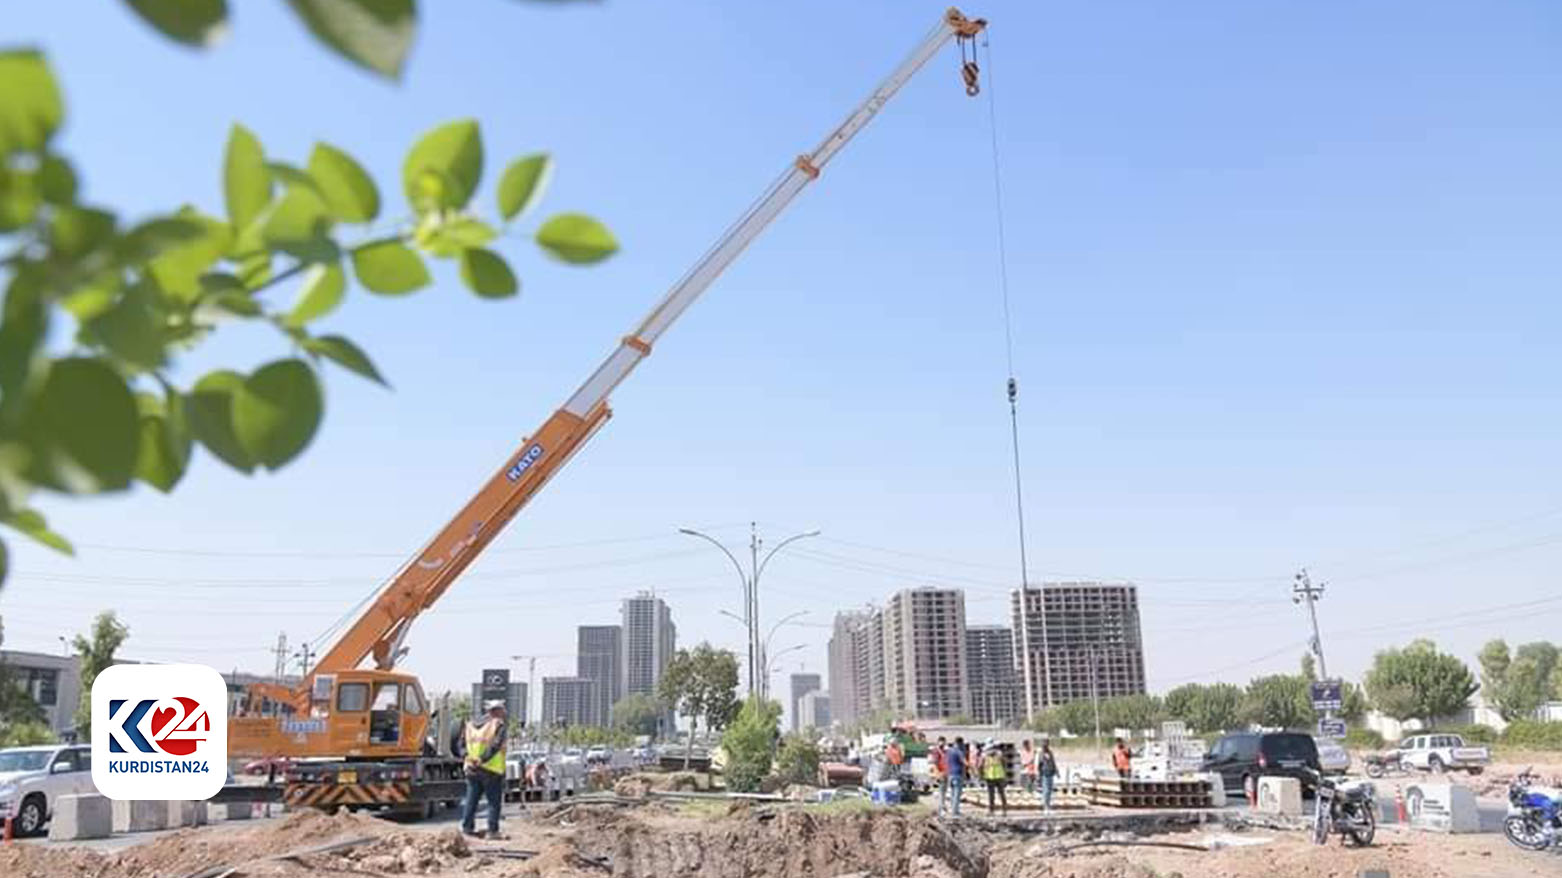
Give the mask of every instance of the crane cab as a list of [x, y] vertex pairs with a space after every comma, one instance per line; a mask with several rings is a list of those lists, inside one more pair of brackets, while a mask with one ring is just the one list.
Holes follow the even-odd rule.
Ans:
[[429, 729], [429, 704], [416, 676], [377, 670], [355, 670], [315, 675], [306, 711], [297, 704], [270, 698], [268, 688], [254, 687], [246, 694], [229, 724], [229, 752], [236, 756], [281, 756], [295, 758], [344, 757], [355, 760], [419, 756]]

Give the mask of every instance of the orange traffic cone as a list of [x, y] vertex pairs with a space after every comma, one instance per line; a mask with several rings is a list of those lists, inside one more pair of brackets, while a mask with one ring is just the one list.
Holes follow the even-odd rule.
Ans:
[[1397, 821], [1403, 825], [1408, 822], [1407, 810], [1402, 788], [1396, 788], [1395, 803]]
[[9, 845], [13, 843], [13, 818], [8, 816], [4, 819], [3, 840], [4, 844]]

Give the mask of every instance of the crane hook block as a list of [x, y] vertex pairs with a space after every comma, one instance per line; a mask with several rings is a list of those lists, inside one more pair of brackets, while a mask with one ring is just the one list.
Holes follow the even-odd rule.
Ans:
[[979, 68], [975, 60], [964, 62], [961, 72], [965, 83], [966, 94], [974, 97], [980, 93], [979, 74]]

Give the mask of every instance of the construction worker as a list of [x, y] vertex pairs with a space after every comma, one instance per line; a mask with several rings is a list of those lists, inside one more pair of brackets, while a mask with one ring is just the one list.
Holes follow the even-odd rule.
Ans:
[[959, 818], [965, 780], [969, 763], [967, 757], [966, 743], [962, 737], [956, 737], [952, 745], [944, 751], [944, 768], [952, 804], [951, 816]]
[[1056, 778], [1059, 772], [1057, 762], [1049, 741], [1044, 740], [1037, 761], [1041, 787], [1041, 796], [1044, 813], [1050, 813]]
[[1129, 779], [1132, 775], [1132, 753], [1122, 738], [1116, 738], [1112, 757], [1114, 766], [1120, 778]]
[[1037, 760], [1037, 751], [1033, 748], [1031, 739], [1025, 739], [1022, 743], [1019, 755], [1021, 780], [1024, 791], [1029, 794], [1035, 794], [1038, 767]]
[[993, 739], [989, 738], [985, 743], [981, 765], [981, 775], [987, 788], [988, 815], [993, 817], [995, 808], [995, 798], [1002, 803], [1003, 816], [1008, 817], [1006, 790], [1008, 778], [1007, 768], [1002, 750]]
[[945, 737], [939, 737], [935, 745], [929, 750], [928, 759], [930, 779], [937, 785], [939, 793], [937, 812], [938, 816], [943, 816], [946, 808], [948, 789], [948, 783], [945, 765], [945, 751], [947, 743]]
[[466, 725], [464, 739], [464, 771], [466, 778], [466, 793], [462, 815], [462, 832], [469, 836], [485, 837], [475, 832], [475, 819], [479, 798], [486, 797], [488, 806], [487, 838], [501, 838], [499, 830], [505, 780], [507, 728], [505, 701], [496, 699], [484, 703], [486, 716], [472, 718]]

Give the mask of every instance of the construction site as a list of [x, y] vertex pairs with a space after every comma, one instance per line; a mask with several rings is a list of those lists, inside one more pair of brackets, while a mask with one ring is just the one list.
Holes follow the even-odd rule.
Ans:
[[[1538, 640], [1481, 651], [1479, 681], [1456, 657], [1441, 654], [1423, 631], [1497, 625], [1494, 637], [1556, 609], [1551, 578], [1541, 598], [1488, 607], [1432, 595], [1454, 606], [1375, 619], [1353, 607], [1336, 617], [1367, 622], [1345, 629], [1353, 662], [1367, 666], [1357, 634], [1417, 637], [1408, 647], [1376, 650], [1360, 687], [1327, 670], [1317, 603], [1323, 593], [1304, 568], [1271, 596], [1271, 577], [1052, 573], [1073, 563], [1048, 558], [1038, 567], [1027, 534], [1013, 303], [1059, 256], [1030, 240], [1009, 240], [1004, 211], [1048, 203], [1050, 190], [1017, 187], [1012, 193], [1001, 156], [989, 19], [957, 9], [924, 8], [926, 22], [896, 7], [886, 33], [928, 28], [898, 61], [866, 74], [860, 56], [834, 67], [825, 79], [851, 82], [853, 100], [820, 138], [775, 156], [782, 170], [661, 295], [640, 295], [627, 333], [599, 332], [606, 355], [585, 361], [552, 355], [570, 380], [530, 432], [484, 461], [481, 484], [450, 493], [445, 470], [420, 481], [367, 456], [358, 480], [386, 493], [348, 497], [304, 486], [254, 547], [229, 554], [192, 547], [104, 544], [115, 557], [159, 557], [232, 567], [319, 564], [308, 576], [193, 572], [182, 582], [126, 571], [22, 582], [52, 604], [21, 606], [33, 663], [9, 669], [0, 655], [6, 707], [37, 737], [0, 749], [0, 878], [289, 878], [296, 876], [493, 876], [493, 878], [1535, 878], [1562, 874], [1562, 751], [1545, 747], [1562, 725], [1562, 658]], [[767, 545], [751, 519], [746, 563], [719, 540], [690, 526], [649, 538], [602, 536], [617, 520], [620, 490], [644, 489], [646, 507], [673, 506], [695, 481], [682, 474], [654, 483], [655, 469], [722, 419], [722, 398], [759, 392], [803, 412], [811, 398], [717, 361], [673, 361], [673, 374], [699, 375], [698, 401], [679, 400], [661, 420], [678, 423], [648, 460], [615, 459], [585, 490], [564, 478], [548, 495], [575, 491], [593, 538], [490, 549], [512, 525], [553, 510], [532, 507], [556, 477], [589, 467], [581, 453], [614, 418], [613, 398], [670, 331], [806, 192], [871, 168], [835, 161], [913, 82], [939, 77], [939, 114], [923, 117], [927, 137], [980, 120], [980, 159], [925, 154], [894, 168], [888, 188], [905, 188], [907, 179], [976, 166], [980, 199], [966, 179], [926, 187], [953, 191], [954, 218], [930, 224], [932, 238], [994, 237], [990, 281], [955, 269], [958, 293], [943, 292], [919, 307], [929, 327], [979, 334], [955, 314], [981, 294], [1002, 325], [966, 351], [991, 368], [1003, 360], [1002, 441], [965, 448], [967, 437], [884, 435], [860, 459], [823, 465], [813, 480], [806, 448], [842, 441], [824, 426], [841, 412], [829, 408], [760, 427], [806, 450], [756, 456], [752, 485], [716, 462], [700, 482], [762, 495], [807, 481], [808, 502], [826, 508], [870, 496], [888, 513], [928, 517], [938, 507], [936, 532], [973, 513], [948, 500], [949, 487], [921, 492], [922, 468], [974, 483], [960, 457], [992, 457], [1002, 481], [980, 482], [970, 506], [987, 516], [969, 527], [974, 562], [960, 575], [915, 535], [903, 549], [839, 542], [785, 559], [846, 569], [862, 581], [848, 590], [803, 575], [763, 594], [760, 575], [781, 548], [822, 534], [818, 527]], [[401, 167], [413, 219], [387, 238], [341, 249], [322, 232], [337, 220], [368, 223], [379, 211], [378, 192], [350, 157], [321, 147], [306, 170], [266, 159], [251, 134], [236, 125], [224, 157], [222, 244], [193, 269], [179, 259], [154, 263], [124, 297], [126, 315], [94, 309], [95, 289], [75, 287], [128, 273], [158, 227], [113, 246], [108, 265], [69, 271], [41, 260], [37, 275], [67, 276], [81, 344], [113, 347], [115, 370], [170, 390], [128, 402], [136, 434], [154, 437], [126, 459], [159, 473], [198, 442], [243, 474], [275, 470], [309, 443], [277, 413], [303, 396], [318, 420], [319, 386], [287, 384], [314, 366], [289, 365], [293, 377], [213, 371], [186, 400], [171, 388], [138, 323], [147, 298], [188, 289], [196, 303], [251, 318], [252, 294], [295, 275], [307, 278], [307, 300], [291, 316], [269, 315], [291, 345], [386, 384], [366, 355], [342, 336], [311, 337], [303, 327], [342, 299], [345, 264], [377, 294], [399, 295], [430, 282], [410, 248], [412, 282], [378, 273], [369, 259], [376, 249], [417, 247], [451, 267], [483, 299], [518, 295], [519, 280], [484, 246], [539, 197], [552, 165], [546, 154], [529, 155], [508, 168], [498, 193], [503, 228], [490, 228], [463, 212], [481, 173], [482, 148], [441, 127]], [[574, 588], [568, 575], [585, 568], [621, 566], [612, 555], [484, 572], [480, 564], [499, 552], [595, 551], [600, 545], [675, 537], [704, 540], [727, 555], [741, 585], [737, 598], [725, 562], [706, 551], [702, 562], [723, 566], [673, 578], [666, 590], [700, 592], [697, 621], [676, 623], [657, 576], [637, 569], [634, 596]], [[28, 190], [26, 209], [66, 201], [12, 227], [64, 227], [51, 248], [18, 246], [9, 262], [88, 246], [65, 197], [57, 156], [11, 147], [59, 123], [58, 99], [19, 112], [0, 95], [0, 185], [37, 172], [38, 196]], [[415, 3], [292, 3], [309, 34], [369, 72], [399, 76]], [[1139, 542], [1175, 559], [1192, 530], [1162, 537], [1177, 513], [1159, 510], [1155, 484], [1098, 476], [1069, 505], [1052, 498], [1051, 524], [1076, 516], [1136, 570], [1136, 545], [1115, 530], [1141, 514]], [[128, 634], [109, 611], [96, 622], [113, 643], [66, 637], [56, 615], [81, 587], [147, 588], [146, 614], [189, 612], [146, 661], [115, 657]], [[426, 349], [454, 370], [423, 387], [418, 424], [427, 457], [477, 455], [463, 434], [492, 426], [443, 401], [466, 376], [486, 370], [478, 344]], [[13, 400], [27, 382], [7, 349], [0, 468], [21, 459], [30, 480], [65, 493], [87, 483], [78, 462], [53, 460], [46, 429], [66, 429], [80, 411], [45, 407], [44, 430], [10, 435]], [[371, 534], [394, 514], [421, 523], [428, 496], [460, 498], [411, 554], [294, 543], [321, 526], [295, 508], [335, 505], [345, 528]], [[162, 33], [186, 47], [205, 48], [226, 28], [226, 4], [128, 4]], [[584, 265], [607, 258], [618, 242], [588, 217], [571, 213], [537, 231], [536, 240], [560, 264]], [[69, 545], [35, 511], [11, 507], [28, 493], [0, 477], [0, 520], [52, 548]], [[878, 388], [850, 391], [866, 422], [916, 410], [918, 430], [964, 415], [877, 399]], [[310, 629], [328, 623], [292, 654], [286, 632], [261, 650], [236, 634], [270, 612]], [[701, 70], [711, 128], [744, 128], [731, 111], [745, 100]], [[1135, 398], [1149, 413], [1187, 400], [1152, 384], [1160, 364], [1134, 366]], [[1087, 164], [1094, 156], [1022, 140], [1019, 162]], [[114, 682], [186, 670], [213, 694]], [[336, 599], [366, 557], [387, 577], [356, 601]], [[831, 235], [876, 234], [874, 212], [845, 200], [831, 209], [851, 217]], [[863, 475], [897, 438], [918, 448], [913, 466]], [[741, 34], [679, 61], [696, 66], [736, 64]], [[796, 78], [799, 97], [819, 85], [775, 56], [759, 51], [741, 60]], [[1139, 449], [1106, 467], [1112, 476], [1156, 469], [1159, 448]], [[15, 328], [28, 305], [9, 306], [0, 338], [44, 337], [44, 319]], [[169, 317], [144, 332], [175, 343], [209, 329]], [[918, 381], [966, 379], [937, 340], [933, 366]], [[1122, 139], [1179, 145], [1167, 131], [1201, 125], [1167, 120]], [[1233, 504], [1233, 519], [1272, 516], [1275, 532], [1292, 526], [1287, 512]], [[1205, 534], [1207, 556], [1240, 555], [1247, 548], [1222, 533]], [[807, 366], [847, 386], [852, 367], [823, 355]], [[1084, 445], [1105, 447], [1121, 440], [1106, 426], [1076, 428]], [[162, 442], [188, 405], [198, 438]], [[687, 165], [689, 181], [720, 181], [719, 161]], [[593, 623], [591, 604], [619, 604], [621, 625]], [[1424, 566], [1382, 564], [1357, 579], [1421, 572]], [[1263, 655], [1230, 659], [1226, 637], [1263, 647]], [[485, 667], [468, 698], [451, 668]], [[820, 643], [775, 641], [779, 632], [819, 628]], [[839, 314], [801, 318], [804, 329], [837, 331]], [[1182, 614], [1178, 625], [1146, 622], [1151, 605]], [[789, 701], [772, 696], [774, 674], [790, 671]], [[1047, 392], [1096, 380], [1049, 374]], [[389, 31], [395, 58], [383, 44], [364, 50], [365, 33]], [[460, 594], [484, 574], [494, 587], [459, 604]], [[1307, 628], [1278, 635], [1263, 626], [1277, 616]], [[663, 215], [646, 228], [688, 244]], [[1235, 357], [1208, 367], [1223, 376], [1250, 368]], [[240, 270], [261, 247], [264, 281]], [[1171, 674], [1153, 674], [1147, 651], [1176, 664]], [[1228, 344], [1188, 329], [1189, 348]], [[1014, 533], [1017, 561], [991, 562]], [[1070, 536], [1047, 535], [1052, 555], [1064, 556]], [[574, 639], [569, 656], [536, 644]], [[233, 430], [265, 433], [250, 450]], [[249, 672], [274, 652], [275, 674]], [[1195, 475], [1190, 508], [1208, 503]], [[246, 186], [234, 168], [252, 168], [259, 185]], [[1213, 718], [1192, 729], [1180, 709]], [[1240, 497], [1261, 466], [1227, 490]], [[873, 313], [900, 307], [893, 299], [873, 300]], [[988, 612], [986, 623], [967, 616], [968, 602]], [[1246, 689], [1227, 682], [1229, 674], [1252, 676]], [[555, 67], [516, 79], [557, 78]], [[959, 117], [946, 101], [980, 109]], [[200, 29], [184, 16], [213, 13]], [[460, 94], [468, 85], [438, 85]]]

